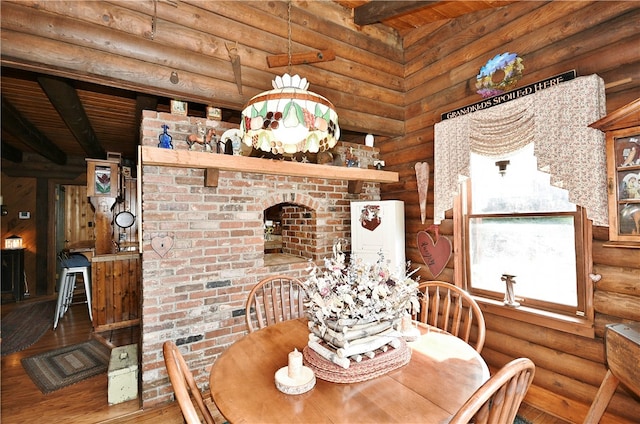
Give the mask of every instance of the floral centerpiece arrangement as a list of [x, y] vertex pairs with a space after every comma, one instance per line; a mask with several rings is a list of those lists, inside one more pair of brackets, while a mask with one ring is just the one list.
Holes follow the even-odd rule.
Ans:
[[411, 277], [417, 270], [410, 272], [406, 269], [392, 270], [381, 252], [377, 261], [372, 264], [361, 259], [351, 260], [347, 265], [338, 243], [338, 248], [334, 247], [334, 254], [332, 258], [325, 258], [323, 271], [314, 264], [309, 271], [309, 278], [304, 283], [308, 298], [306, 305], [310, 332], [308, 347], [324, 359], [346, 369], [352, 363], [374, 358], [378, 354], [386, 352], [389, 348], [399, 348], [403, 342], [400, 324], [404, 317], [408, 318], [410, 311], [419, 311], [418, 282]]
[[307, 304], [309, 318], [326, 330], [328, 323], [337, 321], [343, 325], [350, 325], [368, 323], [376, 321], [394, 321], [400, 319], [407, 311], [419, 308], [418, 295], [418, 282], [410, 277], [416, 270], [407, 275], [404, 270], [392, 272], [381, 253], [378, 260], [373, 265], [358, 258], [346, 265], [344, 253], [339, 253], [332, 258], [325, 258], [325, 268], [323, 272], [315, 265], [311, 268], [309, 277], [304, 284], [309, 298]]

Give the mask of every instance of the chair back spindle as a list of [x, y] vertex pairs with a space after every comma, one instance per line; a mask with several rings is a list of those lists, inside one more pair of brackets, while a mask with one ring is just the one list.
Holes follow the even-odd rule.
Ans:
[[517, 358], [508, 363], [478, 389], [465, 403], [451, 420], [449, 424], [465, 424], [473, 422], [475, 424], [512, 424], [519, 408], [533, 380], [535, 369], [534, 363], [529, 358]]
[[178, 403], [187, 424], [201, 424], [202, 422], [192, 400], [193, 399], [206, 424], [215, 424], [212, 415], [205, 404], [201, 393], [193, 376], [177, 346], [172, 341], [166, 341], [163, 345], [163, 352], [165, 365]]
[[[430, 281], [419, 284], [420, 293], [420, 312], [413, 317], [422, 322], [441, 329], [463, 340], [475, 348], [477, 352], [481, 352], [484, 342], [486, 331], [484, 317], [477, 303], [467, 292], [452, 284], [440, 281]], [[472, 328], [476, 326], [475, 344], [472, 340]]]
[[260, 281], [251, 291], [248, 296], [246, 303], [246, 321], [249, 332], [251, 332], [280, 322], [298, 318], [304, 316], [305, 311], [304, 304], [306, 298], [306, 294], [300, 281], [294, 278], [282, 275], [278, 275], [268, 277]]

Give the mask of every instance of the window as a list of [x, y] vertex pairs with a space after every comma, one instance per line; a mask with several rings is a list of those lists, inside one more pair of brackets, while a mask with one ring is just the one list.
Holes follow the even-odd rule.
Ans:
[[464, 218], [466, 257], [465, 275], [468, 288], [472, 294], [499, 301], [504, 301], [506, 287], [503, 275], [514, 275], [516, 301], [523, 306], [573, 316], [584, 316], [586, 305], [586, 241], [583, 209], [569, 202], [567, 190], [551, 186], [549, 174], [538, 171], [532, 143], [508, 156], [498, 158], [481, 156], [472, 153], [470, 159], [470, 178], [467, 185], [466, 208]]

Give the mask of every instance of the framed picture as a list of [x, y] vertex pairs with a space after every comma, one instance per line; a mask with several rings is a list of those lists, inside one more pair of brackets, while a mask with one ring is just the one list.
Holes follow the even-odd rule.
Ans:
[[120, 182], [119, 167], [119, 161], [87, 159], [87, 196], [92, 197], [96, 196], [111, 197], [118, 197]]
[[216, 108], [209, 105], [206, 109], [207, 115], [207, 119], [210, 120], [215, 120], [220, 121], [222, 118], [222, 112], [220, 108]]
[[188, 104], [189, 103], [176, 100], [172, 100], [170, 101], [171, 109], [171, 113], [183, 116], [187, 116], [188, 108]]
[[640, 172], [635, 173], [633, 172], [621, 172], [619, 175], [619, 200], [636, 200], [640, 201]]

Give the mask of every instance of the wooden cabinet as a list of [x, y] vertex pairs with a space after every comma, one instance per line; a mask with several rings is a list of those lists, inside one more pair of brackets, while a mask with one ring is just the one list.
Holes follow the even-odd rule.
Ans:
[[113, 233], [113, 207], [120, 192], [120, 185], [119, 160], [108, 160], [86, 159], [87, 163], [87, 194], [94, 209], [95, 241], [95, 253], [98, 255], [116, 253], [116, 245], [112, 239]]
[[379, 253], [384, 254], [384, 260], [388, 260], [392, 271], [405, 271], [405, 239], [404, 202], [396, 200], [385, 200], [383, 201], [354, 201], [350, 203], [351, 213], [351, 257], [361, 259], [372, 264], [379, 260]]
[[111, 330], [118, 328], [134, 326], [139, 324], [140, 314], [140, 255], [136, 253], [119, 253], [107, 255], [93, 256], [92, 261], [92, 302], [93, 324], [95, 332]]
[[87, 196], [91, 197], [96, 196], [117, 197], [119, 193], [119, 188], [120, 184], [119, 179], [119, 161], [113, 160], [106, 160], [86, 159], [87, 163]]
[[608, 186], [610, 225], [610, 241], [640, 241], [640, 126], [628, 128], [607, 132], [608, 172]]
[[590, 126], [602, 130], [606, 135], [607, 161], [607, 178], [609, 205], [609, 240], [630, 247], [640, 247], [640, 98], [613, 112]]

